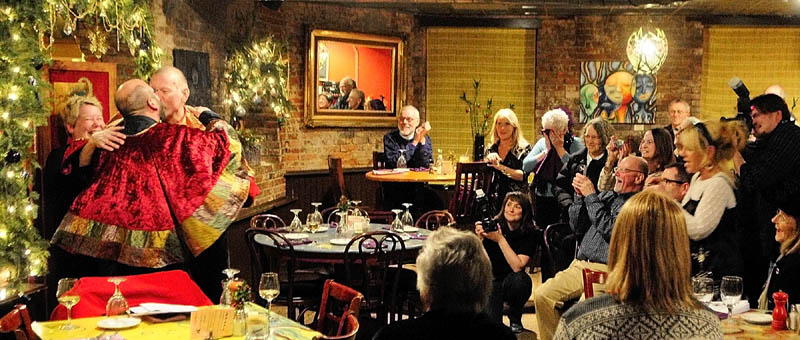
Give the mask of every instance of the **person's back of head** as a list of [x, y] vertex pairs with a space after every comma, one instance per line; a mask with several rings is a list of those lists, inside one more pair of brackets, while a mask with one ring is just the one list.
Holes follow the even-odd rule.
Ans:
[[416, 261], [418, 275], [417, 284], [423, 304], [430, 310], [437, 310], [449, 313], [477, 313], [483, 311], [488, 301], [492, 280], [491, 265], [487, 254], [478, 238], [473, 232], [463, 231], [448, 227], [442, 227], [429, 235], [423, 248]]
[[660, 192], [647, 190], [633, 196], [623, 206], [615, 223], [610, 243], [608, 262], [609, 273], [606, 286], [607, 291], [618, 301], [628, 304], [635, 304], [661, 311], [673, 311], [681, 307], [696, 307], [690, 285], [691, 259], [689, 247], [689, 239], [681, 207], [670, 197]]

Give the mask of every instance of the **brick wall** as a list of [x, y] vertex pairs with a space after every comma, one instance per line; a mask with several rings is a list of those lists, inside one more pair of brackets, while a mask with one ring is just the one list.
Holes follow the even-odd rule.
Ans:
[[[568, 105], [576, 114], [579, 101], [579, 85], [580, 61], [627, 61], [625, 49], [629, 35], [638, 27], [647, 23], [648, 18], [653, 20], [651, 24], [664, 30], [668, 40], [668, 57], [657, 75], [657, 109], [654, 126], [649, 125], [637, 126], [643, 130], [668, 124], [667, 104], [672, 98], [681, 97], [690, 103], [694, 109], [699, 109], [702, 66], [703, 31], [702, 24], [678, 16], [666, 17], [616, 16], [586, 16], [570, 18], [542, 18], [542, 25], [537, 34], [536, 63], [536, 119], [538, 125], [543, 114], [551, 108], [558, 105]], [[631, 134], [636, 127], [632, 125], [615, 124], [615, 128], [623, 135]]]

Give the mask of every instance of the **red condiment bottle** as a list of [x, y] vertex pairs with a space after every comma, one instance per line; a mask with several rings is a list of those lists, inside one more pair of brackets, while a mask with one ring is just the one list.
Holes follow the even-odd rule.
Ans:
[[778, 291], [773, 294], [773, 298], [775, 305], [772, 314], [773, 321], [772, 322], [772, 330], [786, 330], [786, 322], [788, 315], [786, 309], [786, 304], [788, 300], [788, 295], [782, 291]]

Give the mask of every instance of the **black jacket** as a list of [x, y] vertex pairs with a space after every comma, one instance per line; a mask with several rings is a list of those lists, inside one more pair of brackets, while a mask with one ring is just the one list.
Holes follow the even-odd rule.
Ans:
[[574, 191], [572, 184], [575, 174], [580, 172], [589, 177], [596, 189], [599, 178], [600, 172], [605, 165], [607, 158], [607, 153], [604, 149], [604, 155], [598, 160], [592, 161], [588, 167], [586, 163], [587, 162], [588, 148], [584, 148], [570, 155], [570, 159], [561, 170], [552, 189], [554, 195], [561, 206], [562, 210], [565, 212], [573, 202], [574, 198]]

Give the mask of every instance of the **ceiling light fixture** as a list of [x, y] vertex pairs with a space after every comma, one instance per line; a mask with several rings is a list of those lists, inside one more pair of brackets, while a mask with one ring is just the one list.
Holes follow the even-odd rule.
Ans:
[[658, 28], [647, 28], [641, 27], [630, 35], [627, 45], [627, 55], [636, 73], [655, 74], [662, 65], [666, 58], [668, 50], [667, 38], [662, 30]]

